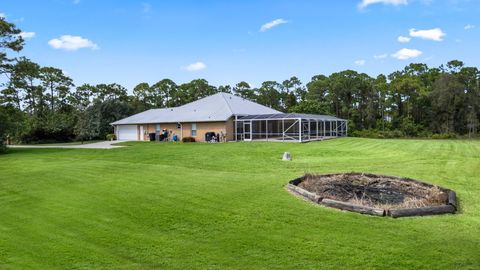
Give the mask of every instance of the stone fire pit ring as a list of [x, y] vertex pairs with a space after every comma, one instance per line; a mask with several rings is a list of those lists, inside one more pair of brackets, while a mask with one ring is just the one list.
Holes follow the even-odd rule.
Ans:
[[338, 174], [306, 174], [289, 182], [287, 189], [295, 194], [320, 205], [348, 211], [377, 216], [389, 216], [395, 218], [413, 216], [421, 216], [445, 214], [452, 214], [456, 212], [458, 207], [456, 193], [452, 190], [412, 179], [406, 178], [365, 173], [340, 173]]

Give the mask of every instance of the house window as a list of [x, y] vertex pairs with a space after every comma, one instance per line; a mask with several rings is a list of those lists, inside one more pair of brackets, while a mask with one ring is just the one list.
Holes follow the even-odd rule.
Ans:
[[196, 123], [192, 123], [191, 126], [191, 136], [196, 136], [197, 134], [197, 125]]

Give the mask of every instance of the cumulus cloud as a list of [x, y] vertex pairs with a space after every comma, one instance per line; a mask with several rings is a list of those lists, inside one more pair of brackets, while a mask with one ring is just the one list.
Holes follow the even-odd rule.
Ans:
[[429, 40], [438, 41], [442, 41], [444, 36], [447, 34], [444, 32], [439, 28], [432, 28], [434, 29], [422, 30], [410, 29], [409, 33], [411, 37], [415, 37], [424, 39]]
[[60, 37], [52, 39], [48, 43], [51, 47], [57, 49], [61, 49], [69, 51], [73, 51], [84, 48], [89, 48], [93, 50], [99, 49], [98, 45], [94, 43], [90, 40], [82, 37], [80, 36], [64, 35]]
[[400, 60], [406, 60], [411, 58], [415, 58], [421, 55], [423, 52], [419, 50], [415, 49], [412, 49], [404, 48], [391, 55], [393, 57]]
[[262, 25], [260, 29], [261, 32], [264, 32], [274, 27], [279, 26], [279, 25], [288, 23], [288, 21], [283, 19], [275, 19], [275, 20], [268, 22]]
[[354, 61], [354, 64], [358, 66], [362, 66], [366, 64], [366, 60], [362, 59], [361, 59]]
[[359, 8], [361, 9], [365, 8], [370, 5], [377, 4], [392, 5], [396, 6], [401, 5], [406, 5], [408, 4], [408, 0], [362, 0], [358, 5]]
[[6, 18], [6, 14], [4, 13], [0, 13], [0, 18], [5, 19]]
[[465, 31], [466, 30], [470, 30], [474, 28], [475, 28], [475, 26], [470, 24], [468, 24], [464, 26]]
[[36, 33], [34, 32], [22, 32], [18, 35], [24, 39], [27, 39], [35, 37]]
[[205, 63], [201, 62], [196, 62], [191, 64], [190, 64], [185, 67], [185, 70], [193, 72], [194, 71], [199, 71], [205, 69], [207, 67]]
[[398, 43], [399, 42], [404, 43], [408, 43], [411, 39], [410, 37], [400, 36], [397, 38]]
[[384, 59], [389, 55], [385, 54], [381, 54], [379, 55], [374, 55], [374, 59], [378, 59], [376, 60], [380, 59]]

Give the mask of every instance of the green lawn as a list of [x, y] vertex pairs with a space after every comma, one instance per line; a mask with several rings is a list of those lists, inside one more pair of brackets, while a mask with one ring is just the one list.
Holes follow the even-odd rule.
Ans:
[[[128, 143], [129, 147], [108, 150], [74, 149], [11, 149], [9, 154], [0, 156], [0, 269], [304, 269], [480, 269], [480, 141], [440, 140], [382, 140], [346, 138], [305, 144], [285, 143], [169, 144], [159, 143]], [[313, 205], [289, 194], [284, 187], [288, 181], [307, 172], [333, 173], [350, 171], [378, 173], [419, 179], [456, 190], [461, 206], [459, 214], [451, 215], [396, 219], [366, 216]], [[291, 151], [294, 160], [289, 162], [280, 161], [284, 151]]]
[[91, 140], [89, 141], [83, 141], [85, 142], [77, 141], [72, 142], [56, 143], [50, 143], [32, 144], [25, 144], [23, 145], [36, 146], [68, 146], [86, 144], [88, 144], [100, 142], [103, 140]]

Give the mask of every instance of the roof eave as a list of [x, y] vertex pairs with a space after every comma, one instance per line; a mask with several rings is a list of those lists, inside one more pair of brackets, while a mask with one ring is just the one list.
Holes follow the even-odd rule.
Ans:
[[161, 124], [184, 123], [196, 123], [215, 122], [225, 122], [229, 120], [229, 119], [233, 117], [233, 115], [232, 115], [225, 119], [204, 120], [194, 120], [174, 121], [154, 121], [138, 122], [118, 123], [119, 121], [111, 123], [109, 124], [112, 125], [131, 125], [150, 124]]

